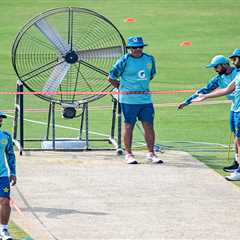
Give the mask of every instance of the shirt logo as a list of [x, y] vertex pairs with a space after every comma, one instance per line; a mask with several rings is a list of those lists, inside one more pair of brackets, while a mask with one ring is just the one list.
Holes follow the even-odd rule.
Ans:
[[7, 187], [6, 187], [2, 190], [6, 193], [7, 193], [11, 190]]
[[146, 75], [144, 70], [140, 70], [138, 73], [138, 78], [139, 76], [140, 80], [146, 80]]
[[5, 145], [7, 144], [7, 140], [6, 139], [2, 139], [0, 142], [0, 144]]
[[148, 70], [149, 69], [150, 70], [152, 68], [152, 64], [150, 63], [149, 62], [146, 66]]

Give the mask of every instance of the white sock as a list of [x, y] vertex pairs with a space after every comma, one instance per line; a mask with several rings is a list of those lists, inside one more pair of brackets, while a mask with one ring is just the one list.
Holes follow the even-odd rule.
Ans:
[[235, 155], [235, 160], [240, 166], [240, 160], [237, 153]]
[[1, 224], [0, 227], [1, 231], [4, 229], [8, 229], [8, 225]]

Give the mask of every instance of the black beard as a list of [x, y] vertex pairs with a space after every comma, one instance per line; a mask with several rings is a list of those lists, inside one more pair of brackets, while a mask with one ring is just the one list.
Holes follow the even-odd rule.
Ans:
[[222, 75], [226, 73], [226, 69], [222, 70], [220, 73], [219, 71], [219, 75]]

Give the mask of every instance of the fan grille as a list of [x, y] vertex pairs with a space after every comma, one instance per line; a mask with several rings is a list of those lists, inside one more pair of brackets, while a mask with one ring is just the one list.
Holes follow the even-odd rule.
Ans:
[[[117, 29], [109, 20], [95, 12], [87, 9], [77, 8], [58, 8], [46, 12], [33, 19], [24, 26], [17, 36], [14, 43], [12, 53], [12, 60], [14, 68], [19, 78], [26, 88], [34, 92], [48, 91], [73, 92], [97, 92], [111, 90], [111, 86], [106, 79], [107, 74], [109, 70], [119, 57], [125, 53], [125, 43], [123, 38]], [[98, 99], [103, 96], [94, 94], [86, 95], [74, 94], [40, 94], [38, 96], [47, 100], [59, 103], [88, 102]], [[78, 57], [77, 61], [70, 64], [66, 60], [66, 54], [73, 51]]]

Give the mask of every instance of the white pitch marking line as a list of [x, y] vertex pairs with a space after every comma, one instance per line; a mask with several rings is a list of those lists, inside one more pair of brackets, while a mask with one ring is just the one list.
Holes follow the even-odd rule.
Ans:
[[[57, 124], [55, 124], [55, 126], [60, 128], [72, 130], [79, 131], [79, 129], [77, 128], [70, 127]], [[47, 125], [47, 123], [39, 121], [28, 119], [24, 118], [24, 122], [25, 121], [33, 123], [36, 123], [42, 125]], [[89, 131], [89, 133], [105, 137], [109, 137], [110, 136], [102, 133], [97, 132]], [[13, 118], [13, 116], [11, 115], [5, 114], [9, 117]], [[85, 131], [84, 129], [83, 131]]]
[[[201, 144], [205, 145], [220, 146], [226, 148], [229, 146], [227, 145], [216, 143], [200, 142], [188, 141], [180, 141], [183, 143]], [[77, 128], [70, 127], [57, 124], [55, 126], [60, 128], [72, 130], [77, 131], [79, 131], [79, 129]], [[28, 119], [26, 119], [24, 118], [25, 121], [39, 124], [43, 125], [47, 125], [47, 123], [39, 121]], [[89, 131], [89, 133], [105, 137], [109, 137], [110, 136], [102, 133]], [[5, 114], [9, 117], [13, 118], [14, 116], [7, 114]], [[166, 143], [170, 143], [173, 141], [163, 141]], [[84, 129], [83, 131], [85, 131]]]

